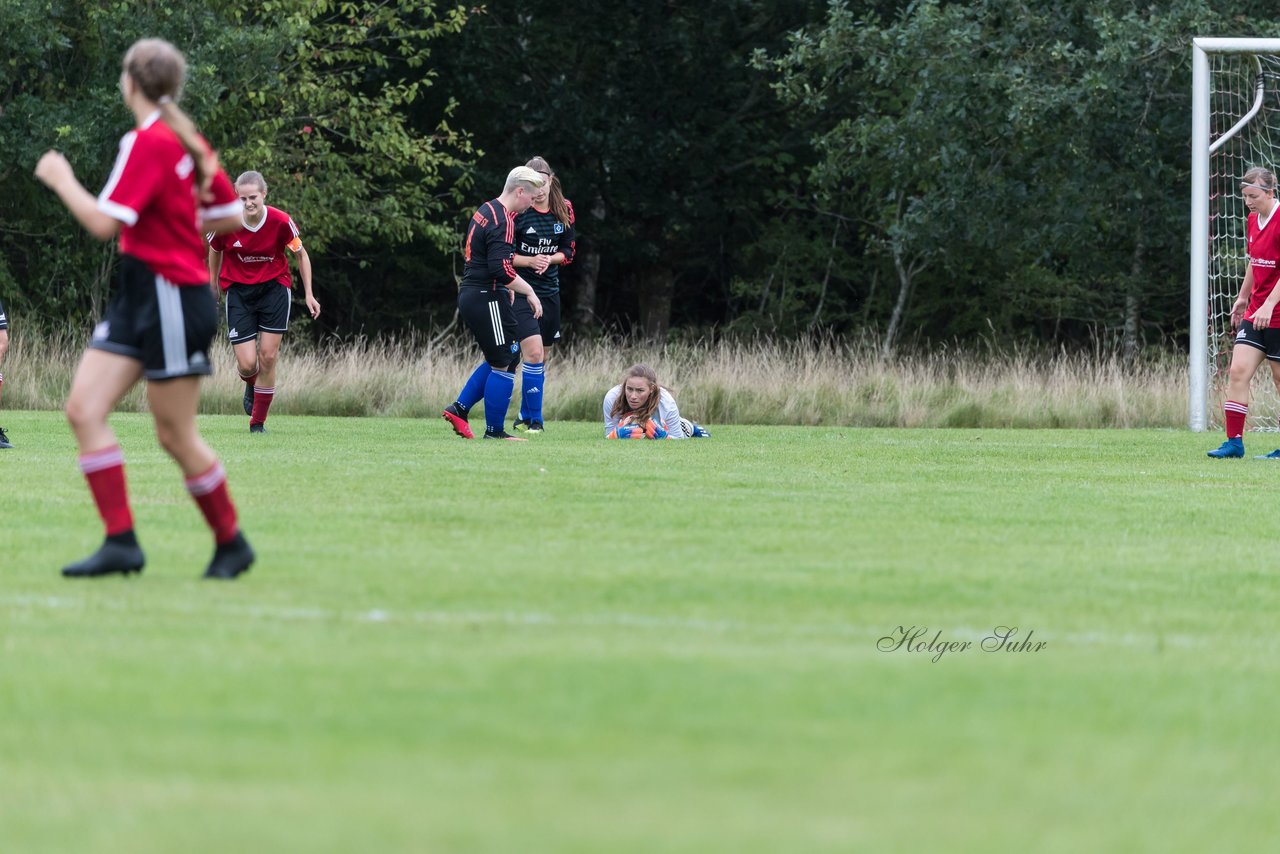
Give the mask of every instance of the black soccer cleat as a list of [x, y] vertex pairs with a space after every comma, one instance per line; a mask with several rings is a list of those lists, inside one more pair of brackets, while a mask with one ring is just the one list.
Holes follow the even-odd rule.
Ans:
[[251, 423], [249, 427], [249, 432], [252, 434], [256, 433], [259, 434], [264, 434], [268, 431], [265, 430], [265, 424], [259, 423]]
[[241, 532], [237, 532], [234, 538], [226, 543], [217, 545], [213, 556], [204, 574], [204, 579], [233, 580], [249, 569], [256, 557], [254, 551]]
[[484, 439], [489, 439], [515, 441], [529, 441], [522, 437], [513, 436], [500, 429], [495, 431], [491, 431], [487, 429], [483, 436]]
[[15, 447], [10, 443], [6, 434], [4, 428], [0, 428], [0, 449], [11, 449]]
[[528, 432], [533, 433], [542, 433], [544, 430], [544, 425], [542, 421], [534, 419], [530, 421], [528, 428]]
[[513, 429], [522, 432], [531, 430], [531, 421], [528, 419], [524, 419], [516, 419], [513, 423]]
[[246, 383], [244, 394], [242, 400], [244, 411], [247, 416], [252, 416], [253, 412], [254, 396], [254, 387], [252, 383]]
[[96, 577], [117, 573], [125, 575], [141, 572], [145, 563], [145, 557], [135, 539], [131, 544], [108, 538], [96, 552], [82, 560], [64, 567], [61, 572], [64, 577], [73, 578]]

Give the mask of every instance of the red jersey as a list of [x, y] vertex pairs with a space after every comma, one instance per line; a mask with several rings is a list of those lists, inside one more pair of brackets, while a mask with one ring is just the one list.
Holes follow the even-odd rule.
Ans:
[[152, 272], [175, 285], [207, 285], [209, 276], [201, 220], [234, 216], [241, 204], [229, 179], [220, 168], [212, 184], [213, 200], [208, 206], [198, 206], [195, 196], [195, 173], [193, 160], [173, 131], [160, 118], [160, 111], [155, 111], [139, 127], [123, 136], [112, 172], [97, 199], [97, 209], [122, 223], [119, 250], [142, 261]]
[[1259, 226], [1257, 213], [1250, 213], [1247, 220], [1247, 255], [1253, 277], [1253, 286], [1246, 318], [1251, 320], [1254, 312], [1261, 307], [1271, 293], [1280, 277], [1280, 219], [1280, 205], [1273, 209], [1265, 225]]
[[276, 280], [286, 287], [291, 287], [291, 276], [285, 248], [297, 253], [302, 247], [298, 229], [288, 214], [274, 207], [266, 206], [264, 215], [255, 227], [242, 222], [241, 228], [233, 232], [213, 237], [209, 246], [223, 254], [219, 283], [224, 290], [233, 284], [258, 284]]

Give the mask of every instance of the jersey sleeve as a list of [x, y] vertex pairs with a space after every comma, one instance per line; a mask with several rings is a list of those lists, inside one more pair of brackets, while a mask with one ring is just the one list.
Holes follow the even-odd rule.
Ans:
[[567, 266], [573, 263], [576, 253], [576, 233], [574, 208], [567, 198], [565, 202], [568, 209], [569, 221], [562, 236], [560, 243], [560, 251], [564, 254], [565, 259], [561, 266]]
[[507, 216], [505, 211], [486, 227], [486, 257], [489, 273], [496, 280], [509, 284], [518, 277], [513, 262], [515, 252], [513, 244], [514, 236], [514, 217]]
[[303, 248], [303, 244], [300, 237], [300, 233], [294, 221], [286, 214], [280, 230], [281, 238], [281, 243], [295, 254]]
[[214, 177], [211, 188], [213, 197], [212, 201], [202, 202], [199, 208], [199, 215], [204, 221], [235, 216], [243, 210], [242, 205], [232, 183], [224, 171], [220, 168]]
[[97, 209], [130, 227], [136, 225], [140, 213], [152, 199], [161, 183], [164, 166], [157, 158], [148, 154], [146, 138], [132, 131], [122, 137], [116, 159], [109, 177], [97, 199]]
[[603, 402], [604, 431], [604, 435], [607, 439], [611, 431], [615, 430], [618, 423], [618, 419], [612, 416], [613, 407], [621, 391], [621, 386], [615, 386], [608, 391], [605, 396]]
[[677, 439], [685, 438], [680, 422], [680, 414], [674, 397], [664, 388], [660, 390], [660, 396], [658, 410], [658, 414], [670, 438]]

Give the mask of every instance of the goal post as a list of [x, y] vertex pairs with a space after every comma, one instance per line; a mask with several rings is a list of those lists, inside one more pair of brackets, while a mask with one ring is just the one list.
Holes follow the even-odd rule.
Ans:
[[[1280, 173], [1280, 38], [1196, 38], [1192, 40], [1192, 121], [1189, 370], [1189, 428], [1197, 433], [1215, 425], [1232, 344], [1229, 313], [1246, 269], [1245, 233], [1247, 212], [1239, 196], [1240, 177], [1252, 166], [1263, 166]], [[1277, 429], [1280, 403], [1273, 389], [1269, 371], [1261, 371], [1255, 380], [1256, 402], [1262, 406], [1251, 406], [1250, 429]]]

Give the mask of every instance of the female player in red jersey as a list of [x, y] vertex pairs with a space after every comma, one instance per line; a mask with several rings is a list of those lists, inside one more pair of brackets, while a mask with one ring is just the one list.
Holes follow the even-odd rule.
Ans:
[[286, 212], [266, 204], [267, 186], [261, 173], [249, 170], [238, 177], [234, 187], [243, 205], [243, 219], [240, 229], [212, 237], [207, 258], [215, 301], [221, 289], [226, 291], [226, 313], [228, 330], [241, 377], [245, 382], [244, 405], [251, 433], [265, 433], [265, 421], [275, 393], [275, 375], [282, 335], [287, 331], [290, 313], [292, 281], [285, 249], [296, 255], [308, 310], [313, 319], [319, 316], [320, 305], [313, 296], [311, 263], [292, 218]]
[[[2, 363], [8, 348], [8, 330], [7, 317], [2, 303], [0, 305], [0, 363]], [[13, 448], [8, 439], [3, 428], [0, 426], [0, 449], [9, 449]], [[2, 373], [0, 373], [0, 391], [2, 391], [4, 379]]]
[[97, 199], [80, 184], [66, 158], [52, 150], [42, 156], [34, 171], [91, 234], [104, 241], [120, 235], [119, 286], [75, 373], [65, 411], [79, 446], [79, 462], [106, 528], [106, 540], [94, 554], [61, 570], [66, 577], [82, 577], [141, 571], [144, 563], [128, 501], [121, 448], [106, 420], [117, 402], [144, 377], [158, 440], [183, 471], [186, 486], [215, 534], [215, 550], [204, 577], [231, 579], [248, 569], [255, 555], [239, 528], [222, 464], [198, 434], [196, 422], [200, 376], [210, 373], [209, 349], [216, 327], [216, 309], [208, 285], [204, 232], [234, 229], [240, 221], [240, 203], [212, 151], [177, 105], [186, 72], [185, 58], [172, 44], [154, 38], [137, 41], [125, 55], [119, 84], [124, 101], [137, 120], [137, 127], [123, 136], [111, 175]]
[[[1227, 399], [1224, 403], [1226, 439], [1220, 447], [1207, 453], [1212, 458], [1238, 458], [1244, 456], [1243, 433], [1250, 397], [1250, 383], [1264, 359], [1269, 360], [1274, 382], [1280, 389], [1280, 319], [1273, 316], [1275, 308], [1280, 299], [1280, 288], [1275, 287], [1280, 276], [1280, 223], [1275, 216], [1277, 208], [1275, 173], [1263, 168], [1254, 168], [1245, 173], [1241, 183], [1242, 196], [1250, 212], [1247, 219], [1247, 247], [1248, 263], [1239, 294], [1232, 307], [1231, 320], [1237, 330], [1229, 372]], [[1264, 458], [1280, 459], [1280, 448]]]

